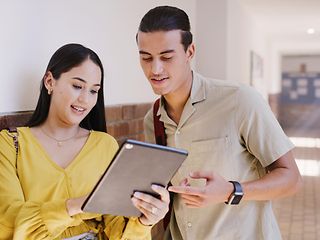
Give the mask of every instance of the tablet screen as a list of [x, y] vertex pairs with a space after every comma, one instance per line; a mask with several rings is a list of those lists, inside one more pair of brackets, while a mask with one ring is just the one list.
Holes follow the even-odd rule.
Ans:
[[143, 142], [129, 139], [123, 143], [114, 157], [111, 163], [94, 188], [82, 206], [82, 210], [86, 212], [90, 212], [123, 216], [140, 216], [141, 214], [139, 210], [135, 208], [131, 201], [132, 194], [136, 191], [144, 192], [156, 196], [151, 188], [151, 184], [156, 184], [166, 186], [169, 182], [188, 155], [187, 151], [180, 149]]

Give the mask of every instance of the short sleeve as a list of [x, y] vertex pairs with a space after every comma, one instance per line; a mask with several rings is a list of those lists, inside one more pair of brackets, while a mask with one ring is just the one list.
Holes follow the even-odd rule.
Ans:
[[236, 126], [239, 130], [239, 138], [244, 147], [261, 162], [262, 166], [265, 167], [269, 165], [292, 149], [294, 146], [285, 134], [266, 101], [252, 88], [248, 86], [241, 86], [238, 93], [237, 104]]

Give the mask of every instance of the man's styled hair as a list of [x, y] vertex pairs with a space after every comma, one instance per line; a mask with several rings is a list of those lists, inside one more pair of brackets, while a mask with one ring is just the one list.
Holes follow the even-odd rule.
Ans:
[[192, 42], [192, 34], [190, 31], [190, 23], [188, 15], [182, 10], [178, 8], [170, 6], [159, 6], [150, 10], [145, 14], [140, 23], [138, 30], [145, 33], [158, 31], [162, 31], [181, 30], [181, 42], [184, 47], [185, 52]]

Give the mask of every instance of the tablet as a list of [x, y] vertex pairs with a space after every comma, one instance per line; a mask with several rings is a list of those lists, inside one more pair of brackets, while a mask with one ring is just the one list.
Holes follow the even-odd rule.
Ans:
[[103, 214], [108, 214], [122, 216], [141, 216], [140, 211], [132, 204], [131, 197], [135, 191], [145, 192], [155, 196], [158, 196], [151, 188], [151, 184], [156, 184], [166, 186], [169, 182], [188, 155], [187, 151], [170, 147], [147, 143], [129, 139], [124, 142], [118, 150], [111, 163], [87, 198], [82, 206], [83, 212], [91, 212]]

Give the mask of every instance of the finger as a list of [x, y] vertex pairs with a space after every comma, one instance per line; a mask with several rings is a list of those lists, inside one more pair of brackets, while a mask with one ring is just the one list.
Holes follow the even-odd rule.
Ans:
[[182, 200], [185, 204], [189, 204], [194, 205], [200, 207], [202, 205], [202, 201], [198, 199], [192, 198], [182, 198]]
[[187, 186], [171, 186], [167, 189], [171, 192], [180, 193], [178, 194], [194, 195], [203, 196], [205, 190], [202, 188]]
[[154, 191], [160, 195], [162, 201], [166, 202], [164, 203], [169, 203], [170, 201], [170, 197], [169, 193], [167, 189], [161, 186], [155, 184], [154, 183], [151, 187], [153, 191]]
[[142, 214], [148, 218], [152, 215], [154, 211], [153, 210], [153, 206], [134, 197], [131, 198], [131, 199], [134, 205]]
[[155, 211], [159, 210], [159, 208], [153, 204], [146, 202], [142, 200], [135, 198], [134, 196], [133, 199], [134, 200], [136, 199], [137, 201], [137, 206], [138, 206], [144, 209], [153, 214], [157, 213]]
[[183, 201], [186, 206], [190, 207], [194, 207], [198, 208], [202, 207], [202, 205], [198, 203], [189, 202], [187, 201]]
[[139, 192], [135, 192], [133, 196], [138, 199], [139, 199], [140, 202], [145, 202], [143, 203], [150, 204], [152, 206], [156, 207], [160, 209], [166, 208], [167, 205], [168, 207], [168, 203], [167, 203], [162, 200], [152, 196], [152, 195], [144, 193]]
[[196, 179], [203, 179], [212, 180], [213, 178], [213, 173], [210, 171], [192, 171], [194, 172], [190, 172], [189, 175], [191, 178]]
[[190, 185], [187, 178], [183, 179], [180, 183], [179, 186], [190, 186]]
[[193, 195], [189, 195], [181, 194], [181, 196], [180, 194], [181, 198], [189, 201], [196, 202], [202, 202], [202, 198], [198, 196]]
[[[149, 211], [152, 211], [152, 207], [159, 209], [159, 211], [165, 215], [166, 211], [167, 213], [169, 209], [169, 202], [170, 200], [167, 202], [164, 201], [154, 197], [148, 194], [143, 193], [139, 192], [135, 192], [133, 196], [139, 200], [139, 204], [143, 205], [141, 206], [146, 206], [148, 207], [144, 207]], [[166, 189], [167, 194], [169, 195], [169, 193]], [[149, 205], [150, 207], [147, 206]], [[168, 197], [169, 199], [169, 196]]]
[[150, 204], [159, 201], [157, 202], [161, 202], [162, 201], [158, 199], [149, 194], [141, 192], [135, 191], [137, 192], [134, 192], [133, 196], [138, 199], [148, 203]]
[[192, 204], [187, 204], [185, 205], [189, 208], [200, 208], [201, 206], [196, 205]]

